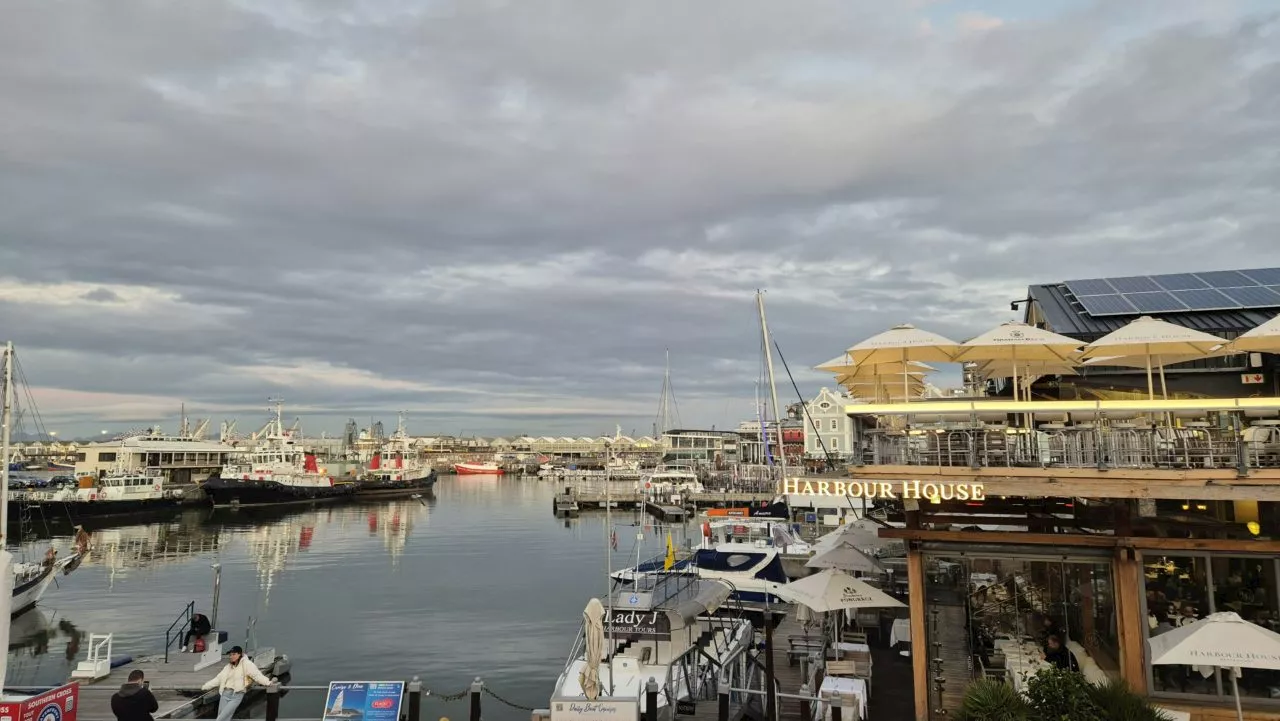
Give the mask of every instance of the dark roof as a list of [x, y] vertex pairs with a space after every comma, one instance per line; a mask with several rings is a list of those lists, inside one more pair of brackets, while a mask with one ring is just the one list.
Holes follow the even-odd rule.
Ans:
[[[1030, 286], [1028, 295], [1037, 306], [1049, 329], [1058, 333], [1085, 341], [1095, 340], [1129, 323], [1139, 315], [1095, 317], [1087, 313], [1063, 283]], [[1280, 310], [1280, 306], [1270, 309], [1247, 309], [1224, 311], [1190, 311], [1179, 313], [1162, 313], [1157, 316], [1162, 320], [1216, 335], [1234, 337], [1271, 319]]]

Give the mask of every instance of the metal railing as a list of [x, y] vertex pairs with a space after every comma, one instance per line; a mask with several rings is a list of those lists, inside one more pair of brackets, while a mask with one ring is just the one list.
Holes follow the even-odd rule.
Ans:
[[1133, 468], [1138, 469], [1233, 469], [1243, 475], [1254, 469], [1280, 468], [1280, 425], [1258, 424], [1244, 429], [1237, 425], [1213, 426], [1206, 423], [1184, 426], [1136, 422], [1065, 424], [1045, 423], [1033, 430], [1007, 427], [1002, 425], [922, 424], [891, 430], [864, 432], [859, 465], [893, 465], [984, 468], [989, 467]]
[[183, 638], [189, 628], [195, 612], [195, 602], [192, 601], [187, 604], [179, 615], [174, 620], [166, 630], [165, 635], [164, 654], [165, 662], [169, 663], [169, 654], [171, 646], [176, 642]]

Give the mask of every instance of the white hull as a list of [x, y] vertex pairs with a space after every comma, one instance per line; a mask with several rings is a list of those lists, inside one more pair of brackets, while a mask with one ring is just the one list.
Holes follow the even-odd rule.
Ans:
[[28, 610], [37, 604], [57, 576], [61, 572], [76, 559], [77, 555], [73, 555], [54, 563], [52, 568], [46, 573], [35, 578], [17, 582], [14, 586], [11, 609], [11, 615], [16, 616]]

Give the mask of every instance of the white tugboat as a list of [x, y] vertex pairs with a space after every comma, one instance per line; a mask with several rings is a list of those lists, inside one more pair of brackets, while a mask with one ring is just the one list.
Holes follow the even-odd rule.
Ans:
[[431, 493], [436, 481], [436, 473], [430, 465], [423, 462], [405, 431], [404, 424], [404, 413], [400, 412], [397, 429], [379, 450], [375, 452], [357, 484], [357, 496], [364, 498], [381, 498], [404, 497], [419, 493]]

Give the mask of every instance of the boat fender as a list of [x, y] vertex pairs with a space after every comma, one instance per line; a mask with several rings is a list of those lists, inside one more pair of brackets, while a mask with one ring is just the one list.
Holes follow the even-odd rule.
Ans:
[[710, 538], [712, 534], [711, 527], [709, 522], [702, 524], [703, 536]]

